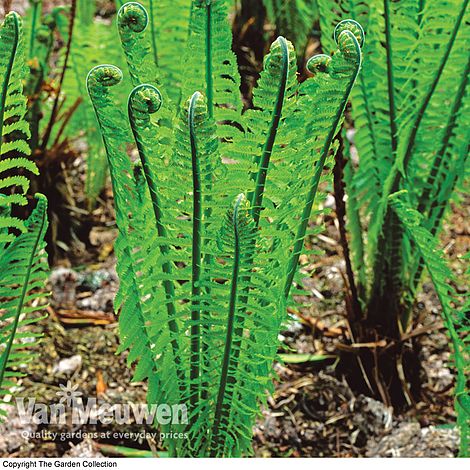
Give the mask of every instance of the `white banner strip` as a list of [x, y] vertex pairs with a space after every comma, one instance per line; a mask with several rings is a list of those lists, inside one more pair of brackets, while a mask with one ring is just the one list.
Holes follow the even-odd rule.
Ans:
[[[47, 458], [27, 459], [0, 459], [0, 469], [22, 470], [39, 469], [104, 469], [135, 470], [137, 466], [139, 470], [167, 470], [174, 470], [176, 466], [190, 465], [191, 470], [200, 468], [206, 470], [217, 469], [240, 470], [241, 459], [159, 459], [147, 458], [139, 459], [131, 458], [73, 459]], [[415, 470], [416, 465], [420, 465], [429, 470], [446, 465], [444, 460], [449, 460], [448, 465], [452, 465], [452, 470], [469, 470], [469, 459], [433, 459], [429, 458], [415, 459], [404, 458], [400, 459], [342, 459], [338, 458], [284, 459], [254, 459], [243, 459], [244, 470], [248, 469], [263, 470], [263, 466], [267, 470], [280, 469], [284, 470], [291, 465], [297, 470], [319, 470], [323, 469], [332, 470], [378, 470], [396, 470], [397, 466], [402, 470]]]

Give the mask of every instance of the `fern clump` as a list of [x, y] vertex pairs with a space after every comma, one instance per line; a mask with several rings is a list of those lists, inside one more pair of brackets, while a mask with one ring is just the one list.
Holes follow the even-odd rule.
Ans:
[[[0, 235], [0, 325], [0, 394], [1, 398], [8, 394], [15, 378], [23, 375], [19, 369], [32, 359], [27, 350], [36, 344], [40, 335], [23, 328], [41, 319], [36, 313], [43, 308], [39, 300], [44, 297], [44, 286], [47, 276], [47, 267], [44, 238], [47, 227], [47, 200], [42, 194], [36, 194], [36, 206], [29, 218], [25, 221], [15, 216], [16, 209], [27, 204], [26, 194], [29, 187], [28, 174], [38, 174], [37, 167], [29, 158], [31, 152], [28, 143], [30, 133], [27, 119], [26, 99], [23, 93], [22, 83], [25, 76], [24, 43], [21, 18], [15, 13], [9, 13], [0, 27], [0, 76], [2, 80], [0, 100]], [[6, 413], [4, 409], [0, 409], [0, 417]]]
[[390, 197], [391, 206], [403, 224], [404, 228], [416, 246], [428, 271], [441, 304], [444, 321], [452, 345], [455, 365], [457, 372], [455, 391], [455, 405], [457, 413], [457, 420], [461, 433], [461, 457], [468, 457], [468, 451], [470, 416], [469, 402], [470, 398], [470, 390], [468, 384], [468, 370], [470, 362], [470, 349], [468, 343], [465, 339], [470, 331], [470, 320], [467, 315], [466, 304], [458, 295], [453, 285], [455, 278], [445, 261], [443, 253], [438, 250], [434, 236], [425, 226], [422, 214], [411, 208], [407, 199], [408, 193], [405, 191], [396, 193]]
[[[187, 51], [183, 55], [191, 71], [178, 93], [155, 64], [146, 8], [134, 2], [123, 5], [118, 15], [119, 30], [134, 90], [129, 95], [126, 118], [121, 107], [114, 107], [124, 74], [112, 65], [97, 66], [89, 72], [87, 85], [103, 135], [113, 185], [119, 234], [116, 247], [121, 284], [115, 307], [120, 310], [121, 350], [129, 349], [128, 364], [135, 364], [135, 380], [148, 379], [150, 403], [187, 404], [188, 424], [163, 425], [163, 431], [188, 433], [187, 442], [169, 438], [165, 443], [174, 456], [237, 456], [251, 453], [251, 428], [271, 386], [272, 363], [276, 356], [278, 333], [285, 316], [291, 281], [307, 230], [307, 224], [326, 162], [333, 147], [333, 139], [341, 124], [344, 108], [361, 65], [360, 30], [341, 29], [337, 34], [338, 48], [323, 68], [316, 57], [311, 60], [312, 77], [299, 85], [295, 51], [291, 43], [281, 36], [272, 45], [254, 95], [254, 109], [242, 114], [238, 91], [239, 79], [233, 55], [225, 1], [193, 2]], [[127, 153], [130, 141], [137, 147], [138, 158], [135, 162]]]
[[[418, 373], [406, 361], [407, 342], [402, 340], [414, 327], [413, 305], [425, 268], [434, 282], [436, 265], [431, 263], [422, 238], [427, 229], [426, 243], [434, 245], [453, 192], [464, 174], [469, 152], [469, 135], [466, 129], [470, 121], [468, 83], [470, 63], [468, 59], [469, 31], [465, 25], [469, 19], [468, 0], [422, 2], [402, 1], [338, 1], [318, 0], [322, 28], [325, 32], [345, 14], [362, 23], [368, 40], [364, 47], [364, 68], [352, 93], [352, 114], [355, 132], [346, 136], [344, 149], [337, 157], [337, 203], [350, 290], [349, 322], [352, 326], [350, 340], [362, 343], [384, 338], [387, 344], [379, 356], [378, 366], [374, 361], [374, 353], [365, 351], [361, 358], [362, 374], [354, 374], [351, 380], [397, 407], [409, 406], [419, 395]], [[456, 316], [447, 314], [449, 298], [447, 291], [436, 287], [443, 306], [443, 315], [452, 340], [459, 378], [463, 372], [463, 362], [459, 360], [453, 330], [464, 336]], [[406, 189], [406, 215], [416, 211], [423, 216], [419, 223], [418, 239], [409, 219], [390, 196]], [[325, 34], [322, 40], [326, 49], [335, 47]], [[353, 162], [353, 151], [358, 151], [358, 165]], [[390, 350], [390, 344], [401, 345]]]

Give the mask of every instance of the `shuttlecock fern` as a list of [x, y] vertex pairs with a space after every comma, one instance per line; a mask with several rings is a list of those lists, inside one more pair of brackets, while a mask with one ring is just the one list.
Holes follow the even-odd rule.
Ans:
[[446, 263], [442, 251], [438, 250], [434, 236], [426, 227], [422, 215], [415, 210], [411, 208], [407, 200], [408, 192], [402, 192], [391, 195], [391, 204], [417, 248], [433, 283], [441, 305], [443, 318], [452, 345], [454, 365], [457, 371], [455, 389], [455, 405], [461, 441], [460, 452], [461, 457], [467, 457], [469, 452], [470, 402], [469, 378], [470, 350], [468, 342], [468, 336], [470, 329], [470, 320], [468, 316], [468, 305], [458, 298], [457, 294], [451, 283], [455, 278]]
[[[379, 0], [370, 2], [318, 0], [321, 28], [327, 32], [344, 14], [363, 24], [367, 40], [364, 46], [363, 70], [351, 95], [354, 132], [347, 135], [345, 160], [346, 214], [343, 242], [351, 251], [349, 284], [358, 287], [352, 295], [360, 311], [354, 320], [350, 315], [352, 341], [368, 342], [379, 337], [401, 339], [413, 326], [412, 306], [426, 265], [417, 245], [390, 204], [389, 195], [407, 189], [410, 206], [424, 215], [423, 224], [433, 236], [437, 235], [454, 189], [462, 178], [468, 157], [470, 141], [466, 128], [470, 122], [468, 84], [469, 61], [467, 52], [470, 42], [469, 29], [465, 26], [469, 19], [468, 0], [424, 2]], [[400, 364], [403, 358], [401, 349], [395, 353], [379, 355], [384, 376], [377, 376], [371, 355], [365, 352], [362, 358], [367, 370], [363, 385], [386, 401], [399, 407], [412, 404], [419, 393], [409, 391], [409, 384], [413, 378], [410, 369]], [[335, 46], [325, 33], [321, 41], [327, 50]]]
[[[2, 397], [9, 393], [9, 388], [14, 385], [12, 379], [25, 375], [18, 369], [32, 360], [29, 349], [37, 344], [39, 334], [23, 328], [45, 317], [35, 315], [45, 307], [40, 301], [44, 296], [44, 287], [47, 280], [47, 259], [44, 238], [47, 227], [47, 202], [44, 196], [38, 194], [36, 207], [25, 224], [26, 231], [13, 240], [1, 253], [0, 260], [0, 268], [2, 272], [2, 278], [0, 283], [0, 393]], [[3, 409], [0, 414], [4, 413]]]
[[[151, 40], [144, 35], [150, 20], [144, 8], [134, 2], [122, 6], [119, 15], [120, 34], [134, 88], [127, 101], [127, 120], [115, 104], [122, 91], [122, 74], [116, 67], [105, 65], [94, 68], [88, 76], [88, 89], [99, 121], [107, 153], [115, 197], [119, 235], [116, 246], [121, 284], [115, 307], [119, 309], [122, 349], [129, 349], [129, 362], [136, 364], [136, 379], [149, 379], [149, 403], [188, 404], [188, 423], [163, 426], [169, 432], [184, 431], [189, 438], [183, 441], [169, 437], [164, 441], [173, 456], [238, 456], [250, 453], [252, 427], [272, 382], [272, 363], [276, 356], [278, 332], [285, 317], [289, 260], [295, 269], [313, 202], [325, 161], [329, 155], [350, 92], [361, 65], [361, 31], [357, 24], [342, 23], [337, 31], [338, 49], [328, 60], [328, 67], [312, 67], [313, 77], [299, 87], [294, 46], [280, 36], [271, 47], [254, 96], [254, 109], [242, 115], [237, 86], [239, 81], [230, 49], [230, 32], [226, 19], [227, 5], [222, 1], [192, 2], [191, 31], [186, 52], [187, 66], [195, 69], [184, 81], [180, 106], [153, 59]], [[137, 149], [139, 160], [134, 164], [126, 150], [131, 142]]]
[[[0, 204], [3, 210], [0, 216], [0, 247], [6, 243], [13, 240], [13, 234], [7, 229], [12, 228], [24, 230], [23, 222], [13, 216], [11, 210], [12, 204], [25, 205], [27, 201], [25, 195], [29, 187], [28, 173], [38, 174], [37, 168], [28, 158], [31, 152], [27, 142], [30, 136], [29, 126], [25, 118], [26, 114], [26, 99], [23, 94], [22, 80], [25, 75], [24, 46], [21, 18], [15, 13], [9, 13], [0, 28], [0, 40], [2, 46], [0, 52], [0, 75], [2, 79], [0, 102], [0, 126], [1, 130], [0, 151], [0, 188], [4, 194], [0, 200]], [[25, 171], [26, 175], [20, 174]]]
[[[2, 79], [0, 102], [0, 125], [1, 129], [0, 150], [0, 270], [2, 274], [0, 281], [0, 393], [2, 400], [14, 384], [14, 379], [23, 375], [21, 368], [32, 359], [27, 349], [37, 344], [39, 335], [27, 327], [42, 318], [36, 314], [43, 308], [41, 301], [44, 297], [44, 287], [47, 276], [47, 267], [44, 238], [47, 227], [47, 201], [43, 195], [38, 194], [36, 206], [29, 218], [25, 221], [14, 216], [15, 205], [27, 205], [26, 193], [29, 187], [28, 173], [38, 174], [37, 166], [29, 159], [30, 149], [27, 141], [30, 136], [28, 123], [26, 119], [26, 99], [23, 94], [22, 82], [25, 76], [24, 46], [20, 17], [15, 13], [9, 13], [0, 28], [0, 75]], [[4, 415], [6, 410], [2, 409], [0, 413]]]

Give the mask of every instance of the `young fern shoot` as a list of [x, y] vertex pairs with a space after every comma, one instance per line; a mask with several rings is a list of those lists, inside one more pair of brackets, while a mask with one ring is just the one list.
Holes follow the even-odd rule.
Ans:
[[[48, 266], [44, 239], [47, 228], [47, 199], [41, 194], [36, 194], [36, 206], [27, 220], [21, 220], [13, 215], [14, 206], [25, 206], [28, 202], [26, 196], [30, 183], [27, 174], [38, 175], [38, 170], [34, 162], [29, 159], [31, 152], [28, 142], [30, 135], [29, 125], [26, 119], [26, 99], [23, 93], [23, 81], [25, 77], [24, 42], [21, 18], [15, 13], [9, 13], [0, 27], [0, 76], [2, 80], [0, 99], [0, 190], [0, 283], [0, 397], [10, 394], [16, 378], [24, 376], [21, 370], [33, 357], [28, 349], [38, 344], [40, 335], [31, 330], [31, 325], [44, 317], [37, 313], [43, 309]], [[6, 410], [2, 408], [0, 412], [0, 420], [6, 415]]]
[[364, 42], [364, 32], [360, 24], [352, 20], [344, 20], [335, 27], [334, 36], [342, 56], [332, 58], [326, 55], [319, 55], [312, 58], [307, 62], [307, 69], [312, 73], [328, 74], [327, 80], [338, 80], [342, 78], [346, 86], [338, 104], [334, 117], [320, 151], [320, 156], [315, 165], [315, 169], [312, 176], [301, 217], [301, 222], [298, 228], [292, 255], [289, 261], [286, 281], [284, 289], [284, 295], [287, 299], [290, 291], [302, 249], [307, 228], [322, 172], [334, 138], [339, 130], [344, 111], [353, 87], [361, 68], [362, 60], [361, 48]]

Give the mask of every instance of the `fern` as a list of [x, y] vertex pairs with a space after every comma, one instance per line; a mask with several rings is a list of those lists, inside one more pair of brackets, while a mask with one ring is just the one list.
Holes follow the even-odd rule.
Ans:
[[[120, 34], [134, 88], [128, 99], [128, 125], [115, 104], [122, 75], [114, 66], [100, 66], [90, 72], [87, 85], [101, 128], [111, 171], [119, 235], [116, 245], [121, 285], [115, 308], [121, 307], [120, 322], [123, 349], [129, 349], [130, 362], [137, 362], [136, 378], [149, 378], [149, 403], [158, 398], [168, 404], [187, 403], [189, 407], [189, 425], [169, 425], [170, 432], [182, 428], [189, 436], [187, 441], [165, 440], [172, 456], [239, 456], [251, 453], [251, 429], [271, 383], [271, 366], [276, 354], [277, 335], [285, 315], [285, 299], [282, 293], [287, 280], [286, 265], [296, 241], [297, 228], [304, 222], [298, 213], [299, 201], [309, 192], [315, 161], [325, 162], [361, 62], [360, 44], [349, 28], [361, 33], [358, 25], [346, 22], [337, 29], [339, 48], [330, 60], [330, 69], [314, 68], [315, 76], [299, 88], [294, 47], [282, 37], [273, 42], [254, 96], [255, 108], [242, 115], [236, 85], [239, 81], [233, 66], [224, 0], [192, 4], [192, 28], [185, 56], [196, 69], [183, 86], [183, 103], [178, 110], [169, 87], [153, 60], [152, 47], [145, 28], [150, 20], [143, 7], [135, 3], [122, 5], [119, 14]], [[137, 148], [141, 163], [133, 165], [125, 150], [130, 140]], [[293, 169], [304, 167], [307, 173], [300, 177]], [[310, 112], [316, 99], [317, 112], [313, 120]]]
[[[379, 0], [368, 2], [346, 0], [333, 3], [324, 0], [318, 0], [321, 28], [327, 30], [345, 13], [364, 25], [367, 41], [364, 48], [364, 69], [352, 94], [352, 114], [355, 132], [349, 148], [357, 150], [359, 161], [355, 166], [352, 151], [344, 172], [347, 198], [346, 208], [348, 233], [343, 232], [343, 242], [350, 246], [354, 282], [358, 284], [355, 302], [361, 306], [364, 318], [357, 319], [352, 328], [355, 339], [366, 342], [377, 336], [399, 340], [404, 332], [413, 327], [412, 306], [424, 267], [424, 262], [417, 246], [390, 205], [389, 195], [401, 190], [407, 190], [410, 204], [425, 216], [426, 227], [433, 236], [437, 235], [453, 191], [462, 177], [469, 150], [468, 121], [468, 57], [469, 33], [465, 25], [469, 18], [468, 2], [464, 0], [425, 2]], [[398, 380], [403, 393], [392, 392], [395, 405], [411, 404], [413, 399], [407, 390], [407, 370], [403, 381], [396, 373], [400, 353], [382, 356], [380, 367], [385, 377], [377, 376], [371, 369], [367, 373], [375, 391], [386, 401], [390, 401], [388, 394]], [[321, 40], [326, 49], [334, 46], [325, 34]], [[364, 362], [371, 360], [364, 354]]]
[[[350, 94], [361, 67], [362, 57], [360, 48], [364, 40], [362, 27], [357, 22], [345, 20], [336, 26], [334, 35], [343, 55], [334, 57], [332, 61], [328, 56], [323, 55], [312, 59], [306, 65], [312, 71], [324, 71], [328, 73], [325, 87], [330, 93], [329, 97], [336, 106], [333, 123], [320, 141], [319, 156], [310, 184], [310, 189], [307, 195], [299, 227], [297, 233], [292, 257], [289, 263], [287, 280], [284, 290], [286, 298], [289, 292], [303, 244], [308, 222], [324, 165], [328, 156], [333, 139], [340, 126], [342, 116]], [[333, 95], [333, 90], [338, 90], [332, 83], [342, 78], [346, 85], [343, 94]]]
[[454, 277], [444, 261], [443, 254], [436, 248], [436, 241], [432, 233], [426, 229], [422, 215], [412, 208], [406, 200], [406, 191], [390, 196], [391, 204], [417, 248], [429, 273], [442, 307], [443, 320], [452, 344], [454, 363], [457, 370], [457, 376], [455, 390], [455, 405], [461, 436], [461, 457], [468, 456], [468, 447], [470, 416], [470, 410], [468, 406], [470, 398], [470, 391], [468, 387], [470, 356], [470, 349], [468, 343], [468, 333], [470, 329], [470, 324], [465, 305], [461, 305], [460, 310], [454, 306], [458, 303], [457, 294], [449, 281], [454, 281]]
[[[47, 227], [47, 202], [44, 196], [37, 194], [37, 205], [25, 225], [26, 230], [16, 238], [1, 252], [0, 265], [2, 272], [2, 278], [0, 282], [0, 317], [1, 321], [0, 334], [0, 395], [3, 396], [9, 393], [9, 389], [14, 385], [13, 379], [25, 375], [17, 370], [19, 365], [23, 366], [32, 360], [29, 349], [37, 344], [40, 335], [31, 331], [25, 331], [24, 327], [45, 318], [34, 314], [44, 308], [38, 301], [44, 297], [43, 289], [47, 279], [47, 267], [44, 238]], [[0, 414], [5, 414], [5, 410], [0, 410]]]
[[[2, 86], [0, 100], [1, 129], [0, 150], [0, 250], [0, 269], [2, 273], [0, 281], [0, 394], [2, 398], [9, 393], [15, 378], [25, 375], [18, 369], [30, 361], [31, 357], [27, 348], [37, 345], [40, 335], [23, 328], [41, 319], [36, 313], [42, 308], [41, 301], [44, 297], [44, 285], [47, 278], [47, 267], [44, 238], [47, 227], [47, 201], [43, 195], [38, 194], [36, 207], [26, 222], [13, 216], [16, 205], [27, 205], [26, 194], [30, 185], [26, 174], [39, 174], [36, 165], [29, 159], [30, 149], [27, 141], [30, 135], [28, 123], [26, 119], [26, 100], [23, 94], [22, 84], [25, 74], [24, 48], [21, 19], [16, 13], [9, 13], [0, 28], [0, 74], [2, 78]], [[1, 417], [6, 414], [5, 410], [0, 410]]]
[[[317, 0], [289, 0], [285, 1], [275, 0], [262, 0], [266, 10], [268, 19], [276, 25], [276, 30], [281, 34], [285, 35], [295, 43], [306, 47], [306, 42], [311, 34], [315, 23], [319, 21], [319, 13], [317, 4]], [[303, 52], [304, 48], [299, 51]]]
[[[29, 187], [29, 179], [20, 173], [24, 171], [38, 175], [36, 166], [27, 157], [31, 154], [27, 141], [30, 135], [28, 124], [25, 119], [26, 111], [26, 100], [23, 94], [22, 81], [25, 72], [24, 65], [24, 47], [21, 18], [15, 13], [11, 13], [6, 16], [0, 30], [0, 39], [2, 46], [0, 52], [0, 75], [2, 79], [0, 102], [0, 126], [1, 130], [0, 151], [0, 188], [5, 194], [0, 200], [1, 207], [7, 208], [0, 217], [0, 247], [13, 240], [13, 235], [8, 230], [9, 226], [23, 231], [25, 228], [22, 221], [12, 216], [11, 208], [12, 204], [25, 205], [27, 201], [25, 195]], [[10, 170], [17, 169], [17, 174], [12, 175]]]

